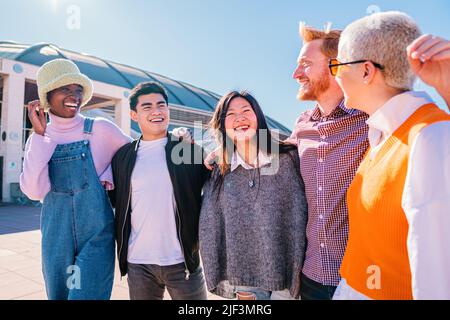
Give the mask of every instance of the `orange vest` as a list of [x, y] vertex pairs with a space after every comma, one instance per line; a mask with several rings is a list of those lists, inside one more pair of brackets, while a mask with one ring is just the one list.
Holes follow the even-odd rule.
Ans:
[[406, 120], [384, 144], [372, 160], [370, 156], [370, 147], [348, 190], [347, 195], [349, 222], [349, 237], [347, 246], [340, 271], [342, 276], [353, 289], [373, 299], [389, 300], [394, 299], [399, 300], [412, 299], [411, 273], [408, 256], [407, 247], [408, 223], [402, 207], [402, 198], [407, 171], [411, 145], [420, 130], [429, 125], [437, 122], [450, 120], [450, 115], [433, 104], [427, 104], [421, 107]]

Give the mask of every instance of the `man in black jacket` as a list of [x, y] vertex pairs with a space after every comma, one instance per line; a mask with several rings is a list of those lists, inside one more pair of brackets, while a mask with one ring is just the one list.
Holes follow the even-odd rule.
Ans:
[[203, 272], [199, 264], [198, 239], [198, 224], [201, 205], [201, 193], [204, 182], [209, 178], [209, 171], [203, 166], [203, 149], [197, 145], [182, 141], [168, 133], [169, 116], [168, 97], [165, 90], [160, 84], [153, 82], [146, 82], [138, 85], [133, 89], [129, 97], [132, 120], [138, 123], [142, 133], [141, 138], [124, 146], [117, 152], [112, 161], [115, 188], [110, 194], [111, 201], [115, 209], [116, 236], [120, 271], [122, 276], [127, 274], [131, 300], [149, 299], [154, 300], [162, 299], [166, 287], [172, 298], [185, 300], [206, 299], [207, 295]]

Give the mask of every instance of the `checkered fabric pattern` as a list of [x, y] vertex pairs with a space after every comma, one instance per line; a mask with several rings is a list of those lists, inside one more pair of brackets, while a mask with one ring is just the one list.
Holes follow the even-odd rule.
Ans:
[[290, 139], [297, 142], [299, 152], [301, 172], [304, 181], [308, 205], [307, 248], [303, 270], [304, 275], [316, 282], [330, 286], [338, 286], [340, 279], [339, 271], [348, 238], [348, 214], [346, 198], [346, 192], [369, 146], [368, 137], [367, 114], [354, 109], [347, 109], [342, 101], [329, 116], [323, 117], [319, 108], [307, 111], [300, 116]]

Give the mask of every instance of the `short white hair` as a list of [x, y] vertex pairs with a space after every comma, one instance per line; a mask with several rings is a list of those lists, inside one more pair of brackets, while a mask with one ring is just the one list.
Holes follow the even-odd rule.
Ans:
[[385, 12], [375, 13], [355, 21], [346, 27], [342, 33], [339, 45], [339, 52], [347, 55], [348, 62], [359, 60], [369, 60], [380, 64], [384, 67], [383, 72], [386, 84], [397, 89], [412, 90], [416, 76], [412, 71], [408, 61], [406, 47], [422, 34], [415, 21], [409, 16], [404, 13], [395, 11]]

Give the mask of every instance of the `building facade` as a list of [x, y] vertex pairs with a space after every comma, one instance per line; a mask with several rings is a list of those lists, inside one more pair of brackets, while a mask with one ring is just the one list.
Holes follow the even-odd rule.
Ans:
[[[128, 97], [131, 88], [143, 81], [156, 81], [164, 85], [168, 92], [171, 117], [169, 129], [182, 126], [194, 129], [196, 141], [202, 142], [205, 137], [206, 126], [210, 119], [220, 96], [210, 91], [151, 72], [109, 61], [96, 57], [63, 49], [51, 44], [43, 43], [32, 45], [27, 45], [6, 41], [0, 41], [0, 202], [12, 202], [21, 195], [18, 182], [22, 167], [24, 148], [26, 140], [32, 131], [31, 124], [27, 117], [26, 106], [29, 101], [38, 99], [36, 80], [37, 71], [41, 65], [53, 59], [60, 58], [70, 59], [78, 65], [82, 73], [86, 74], [94, 83], [94, 94], [92, 100], [80, 111], [85, 115], [94, 117], [101, 116], [109, 119], [114, 122], [125, 132], [134, 137], [139, 136], [139, 129], [136, 123], [130, 120]], [[283, 138], [289, 135], [289, 130], [274, 120], [268, 117], [268, 125], [273, 129]]]

